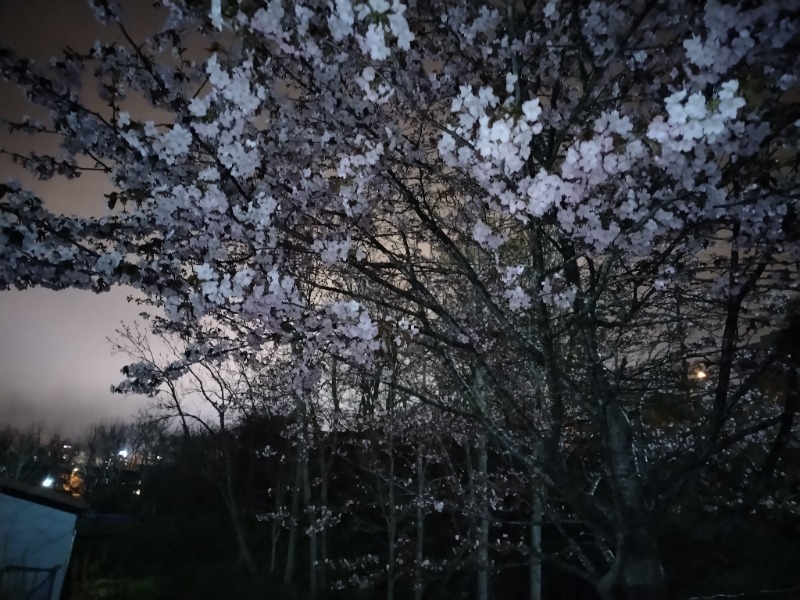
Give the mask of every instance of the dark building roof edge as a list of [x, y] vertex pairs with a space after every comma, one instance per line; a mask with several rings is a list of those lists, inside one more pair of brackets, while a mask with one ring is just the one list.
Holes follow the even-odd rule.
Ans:
[[78, 515], [84, 513], [89, 507], [83, 499], [77, 498], [48, 489], [5, 478], [0, 478], [0, 494], [24, 500], [58, 510]]

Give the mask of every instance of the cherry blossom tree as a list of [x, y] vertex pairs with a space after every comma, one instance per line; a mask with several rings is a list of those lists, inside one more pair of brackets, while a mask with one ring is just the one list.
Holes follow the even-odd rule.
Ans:
[[[798, 287], [797, 60], [798, 2], [731, 3], [623, 0], [581, 3], [531, 1], [494, 3], [321, 0], [254, 3], [162, 1], [168, 18], [159, 34], [134, 41], [112, 3], [95, 1], [98, 17], [119, 31], [127, 43], [99, 43], [40, 66], [7, 50], [0, 51], [0, 74], [50, 113], [46, 122], [11, 118], [11, 131], [59, 137], [58, 153], [25, 155], [2, 150], [42, 179], [100, 169], [113, 185], [106, 216], [82, 220], [52, 214], [44, 201], [12, 180], [0, 188], [1, 285], [106, 290], [112, 285], [131, 285], [164, 315], [164, 327], [213, 320], [227, 333], [211, 345], [199, 342], [171, 366], [177, 374], [197, 361], [269, 349], [293, 357], [286, 382], [300, 399], [320, 380], [320, 356], [333, 356], [414, 401], [469, 415], [485, 432], [487, 443], [523, 466], [546, 521], [582, 523], [580, 530], [559, 528], [571, 550], [565, 562], [606, 597], [664, 598], [667, 584], [655, 529], [659, 520], [686, 500], [681, 491], [750, 442], [778, 449], [791, 440], [796, 399], [796, 351], [785, 343], [761, 344], [765, 332], [790, 331], [786, 306]], [[767, 394], [758, 383], [767, 371], [784, 374], [783, 401]], [[422, 386], [419, 368], [391, 369], [401, 358], [438, 371], [439, 386]], [[128, 375], [143, 383], [149, 366], [143, 363]], [[755, 466], [759, 473], [774, 469], [778, 456]], [[189, 45], [199, 31], [206, 52]], [[97, 89], [82, 88], [91, 72]]]

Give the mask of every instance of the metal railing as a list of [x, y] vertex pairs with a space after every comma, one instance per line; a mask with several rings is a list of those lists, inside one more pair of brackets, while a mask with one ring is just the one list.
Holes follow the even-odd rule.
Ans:
[[51, 568], [43, 568], [10, 565], [0, 568], [0, 600], [51, 600], [54, 585], [59, 566], [55, 566]]

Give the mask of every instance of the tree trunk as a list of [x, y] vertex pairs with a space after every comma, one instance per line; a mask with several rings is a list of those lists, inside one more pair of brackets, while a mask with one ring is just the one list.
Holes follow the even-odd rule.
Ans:
[[308, 457], [307, 430], [304, 418], [304, 429], [300, 437], [300, 462], [302, 466], [303, 492], [303, 498], [305, 511], [307, 519], [309, 535], [309, 573], [310, 595], [312, 599], [317, 598], [319, 593], [318, 582], [318, 550], [315, 513], [312, 501], [312, 494], [310, 480], [310, 467]]
[[616, 551], [620, 558], [619, 572], [626, 595], [631, 600], [663, 600], [667, 597], [665, 577], [655, 538], [646, 526], [647, 518], [640, 508], [643, 496], [642, 483], [638, 472], [633, 448], [634, 444], [626, 415], [615, 399], [606, 406], [604, 413], [606, 429], [606, 450], [608, 454], [609, 470], [613, 478], [615, 499], [616, 525], [622, 541]]
[[289, 537], [287, 547], [287, 554], [284, 578], [284, 583], [289, 584], [293, 578], [294, 558], [296, 546], [297, 528], [300, 494], [302, 482], [302, 464], [298, 456], [296, 467], [294, 483], [294, 487], [292, 493], [292, 501], [290, 519]]
[[253, 558], [249, 548], [238, 508], [232, 499], [228, 499], [227, 503], [236, 539], [240, 557], [249, 573], [256, 573], [257, 569]]
[[225, 465], [223, 498], [228, 509], [237, 544], [239, 551], [240, 557], [249, 573], [255, 573], [257, 569], [248, 545], [240, 514], [233, 482], [232, 466], [228, 444], [224, 442], [223, 449], [225, 457]]
[[328, 546], [327, 523], [328, 495], [330, 476], [336, 456], [338, 445], [338, 426], [341, 415], [338, 388], [338, 362], [335, 355], [332, 359], [331, 372], [331, 395], [333, 406], [333, 411], [330, 429], [328, 436], [330, 452], [330, 458], [326, 457], [326, 444], [320, 444], [319, 452], [320, 474], [320, 501], [322, 509], [326, 510], [326, 525], [321, 529], [320, 538], [320, 566], [319, 571], [321, 589], [327, 589]]
[[394, 489], [395, 463], [393, 449], [393, 430], [390, 426], [388, 446], [389, 460], [388, 494], [387, 501], [388, 505], [387, 526], [388, 555], [387, 562], [388, 566], [387, 579], [387, 589], [386, 600], [393, 600], [394, 596], [394, 587], [396, 564], [396, 538], [397, 520]]
[[543, 512], [541, 493], [534, 483], [534, 488], [532, 494], [530, 536], [530, 543], [531, 551], [529, 567], [530, 587], [530, 600], [542, 600], [541, 592], [542, 584], [542, 545], [541, 541]]
[[[327, 573], [328, 547], [327, 522], [320, 528], [319, 549], [319, 553], [320, 559], [318, 568], [320, 589], [325, 589], [327, 586]], [[320, 449], [320, 508], [326, 511], [325, 517], [327, 521], [328, 486], [330, 467], [330, 463], [326, 460], [324, 447]], [[334, 456], [331, 456], [331, 462]]]
[[425, 477], [423, 457], [423, 448], [421, 444], [417, 446], [416, 465], [417, 482], [415, 514], [416, 528], [416, 540], [414, 568], [414, 600], [422, 600], [424, 585], [423, 564], [424, 556], [424, 512], [423, 507], [424, 495]]
[[281, 531], [281, 524], [280, 519], [276, 517], [281, 513], [283, 502], [283, 483], [281, 477], [276, 482], [274, 501], [274, 510], [275, 517], [272, 521], [271, 532], [271, 547], [270, 566], [269, 570], [270, 574], [275, 573], [277, 562], [277, 547]]
[[479, 517], [477, 543], [477, 600], [489, 600], [489, 557], [488, 553], [489, 539], [488, 475], [488, 459], [485, 432], [483, 431], [479, 434], [478, 445], [478, 466], [475, 481], [477, 490], [475, 496], [478, 503]]
[[[647, 516], [644, 510], [645, 497], [643, 480], [638, 463], [637, 443], [628, 414], [609, 379], [597, 340], [594, 299], [579, 294], [574, 302], [575, 313], [581, 315], [577, 322], [580, 328], [583, 347], [588, 363], [587, 374], [596, 397], [605, 453], [605, 468], [612, 490], [617, 544], [615, 565], [601, 581], [598, 591], [606, 594], [620, 581], [629, 600], [663, 600], [667, 597], [666, 582], [655, 538], [647, 527]], [[580, 276], [576, 262], [569, 262], [565, 270], [568, 281], [580, 289]], [[565, 258], [575, 257], [574, 248], [565, 245]]]
[[[476, 554], [477, 570], [477, 600], [489, 600], [489, 526], [488, 483], [488, 454], [486, 440], [487, 431], [486, 427], [489, 417], [487, 413], [488, 409], [486, 386], [484, 380], [484, 366], [478, 365], [475, 370], [475, 378], [473, 392], [474, 400], [483, 425], [477, 434], [477, 472], [472, 474], [472, 504], [477, 516]], [[471, 465], [472, 457], [469, 453], [467, 464]]]
[[622, 567], [623, 586], [628, 600], [666, 600], [667, 596], [665, 576], [655, 540], [650, 532], [643, 528], [631, 534]]
[[271, 553], [269, 570], [270, 574], [274, 574], [277, 563], [277, 547], [280, 536], [280, 525], [278, 519], [274, 519], [272, 524], [271, 535]]

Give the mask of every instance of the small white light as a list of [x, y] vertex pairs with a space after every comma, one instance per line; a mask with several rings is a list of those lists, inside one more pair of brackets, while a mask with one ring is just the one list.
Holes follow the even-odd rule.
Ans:
[[127, 458], [129, 453], [128, 450], [123, 449], [118, 452], [118, 455], [122, 457], [123, 458]]
[[42, 482], [41, 484], [43, 487], [50, 488], [54, 485], [55, 481], [51, 476], [47, 476]]
[[701, 369], [695, 373], [695, 375], [696, 379], [701, 380], [706, 378], [707, 377], [707, 373]]
[[139, 496], [141, 492], [140, 493], [140, 489], [135, 489], [137, 490], [134, 490], [133, 494]]

